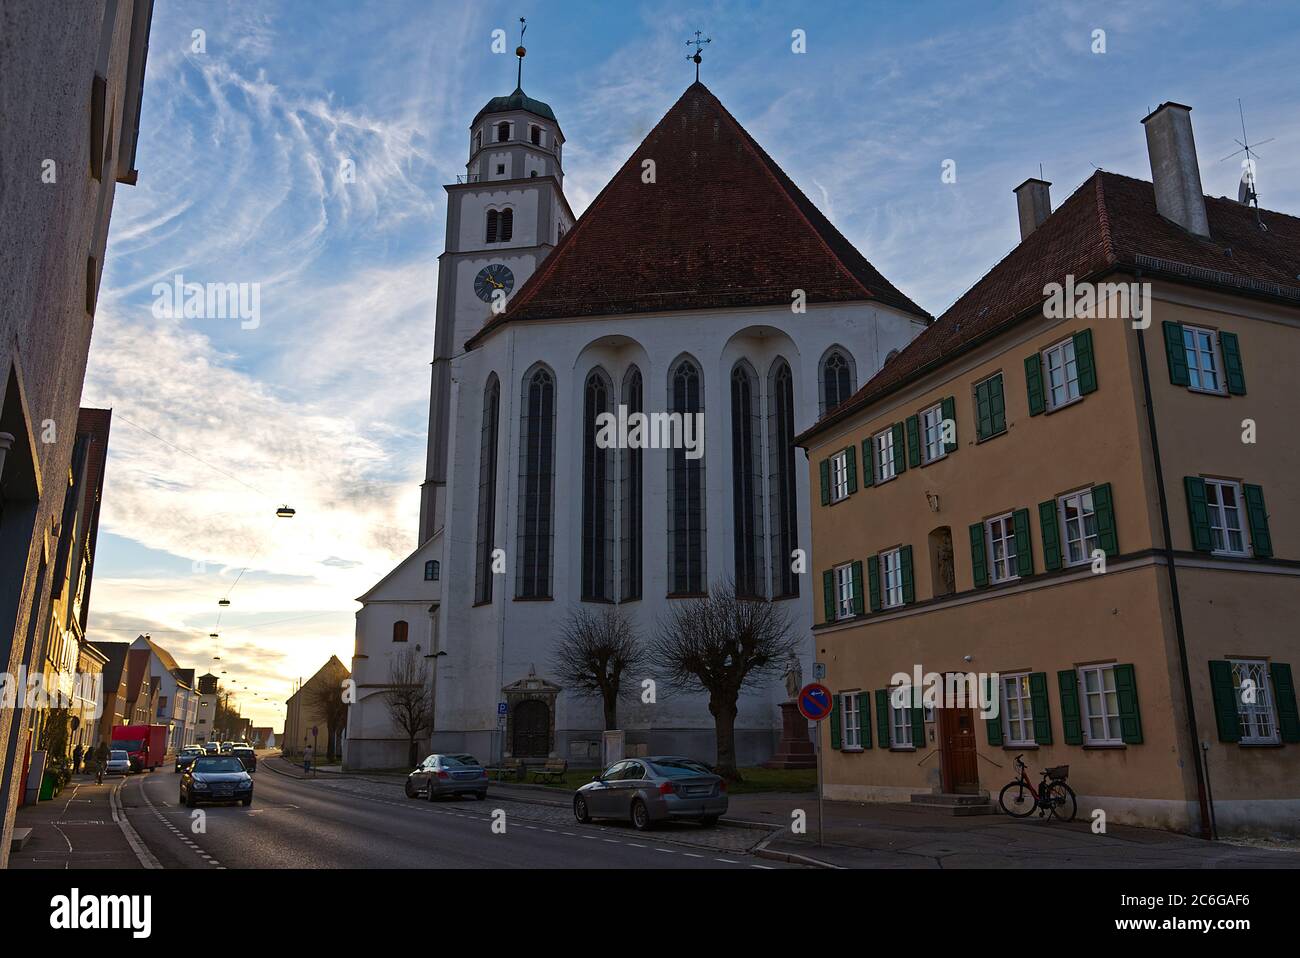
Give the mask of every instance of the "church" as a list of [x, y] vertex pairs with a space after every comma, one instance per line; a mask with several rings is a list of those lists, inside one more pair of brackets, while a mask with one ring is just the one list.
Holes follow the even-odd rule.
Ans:
[[[604, 724], [600, 701], [575, 696], [553, 675], [555, 638], [575, 608], [616, 605], [647, 641], [670, 604], [699, 596], [726, 579], [742, 594], [785, 604], [801, 639], [803, 675], [813, 677], [814, 564], [794, 561], [811, 541], [807, 463], [797, 460], [792, 438], [852, 393], [928, 325], [932, 317], [892, 284], [838, 231], [697, 76], [579, 218], [564, 194], [564, 135], [553, 107], [516, 89], [487, 103], [469, 123], [467, 171], [447, 186], [446, 244], [439, 258], [427, 460], [416, 550], [360, 598], [345, 763], [348, 768], [397, 767], [407, 762], [407, 736], [395, 726], [386, 703], [393, 659], [423, 661], [433, 697], [434, 729], [420, 735], [420, 749], [474, 753], [481, 761], [562, 759], [595, 765]], [[715, 761], [714, 725], [705, 697], [660, 687], [654, 703], [620, 702], [618, 719], [633, 754], [675, 753]], [[597, 416], [620, 411], [702, 416], [703, 456], [687, 456], [681, 448], [607, 448], [594, 440]], [[785, 690], [779, 676], [743, 695], [736, 721], [737, 760], [742, 767], [768, 760], [778, 743]]]

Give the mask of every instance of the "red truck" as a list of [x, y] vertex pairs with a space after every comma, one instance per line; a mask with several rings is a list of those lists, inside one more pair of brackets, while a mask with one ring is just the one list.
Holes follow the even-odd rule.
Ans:
[[163, 764], [166, 750], [167, 726], [161, 725], [124, 725], [112, 727], [110, 749], [127, 751], [129, 757], [132, 771], [150, 770]]

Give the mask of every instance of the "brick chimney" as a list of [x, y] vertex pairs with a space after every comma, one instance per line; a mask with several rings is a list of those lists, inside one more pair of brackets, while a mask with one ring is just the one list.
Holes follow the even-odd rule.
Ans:
[[1209, 228], [1190, 118], [1190, 107], [1172, 102], [1166, 102], [1142, 120], [1145, 129], [1157, 208], [1161, 215], [1192, 233], [1209, 238]]
[[1051, 215], [1050, 190], [1050, 182], [1035, 178], [1029, 178], [1013, 190], [1017, 198], [1018, 215], [1022, 242]]

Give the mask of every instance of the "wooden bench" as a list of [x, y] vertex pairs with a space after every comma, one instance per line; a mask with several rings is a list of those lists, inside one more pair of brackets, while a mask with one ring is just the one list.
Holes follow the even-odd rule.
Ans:
[[496, 768], [497, 775], [496, 780], [500, 781], [508, 779], [512, 779], [523, 782], [525, 773], [525, 767], [522, 761], [518, 759], [509, 758], [502, 760], [500, 766]]
[[540, 782], [546, 784], [560, 782], [567, 770], [567, 761], [559, 758], [549, 759], [543, 767], [533, 769], [532, 773], [535, 782]]

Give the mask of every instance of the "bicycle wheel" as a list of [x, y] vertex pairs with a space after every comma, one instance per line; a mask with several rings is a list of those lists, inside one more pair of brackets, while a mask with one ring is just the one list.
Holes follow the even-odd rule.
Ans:
[[1005, 813], [1015, 818], [1025, 818], [1032, 814], [1038, 806], [1027, 783], [1020, 781], [1014, 781], [1004, 786], [999, 796], [999, 804]]
[[1073, 820], [1077, 811], [1077, 799], [1071, 788], [1063, 782], [1052, 782], [1048, 786], [1044, 797], [1051, 814], [1064, 822], [1069, 822]]

